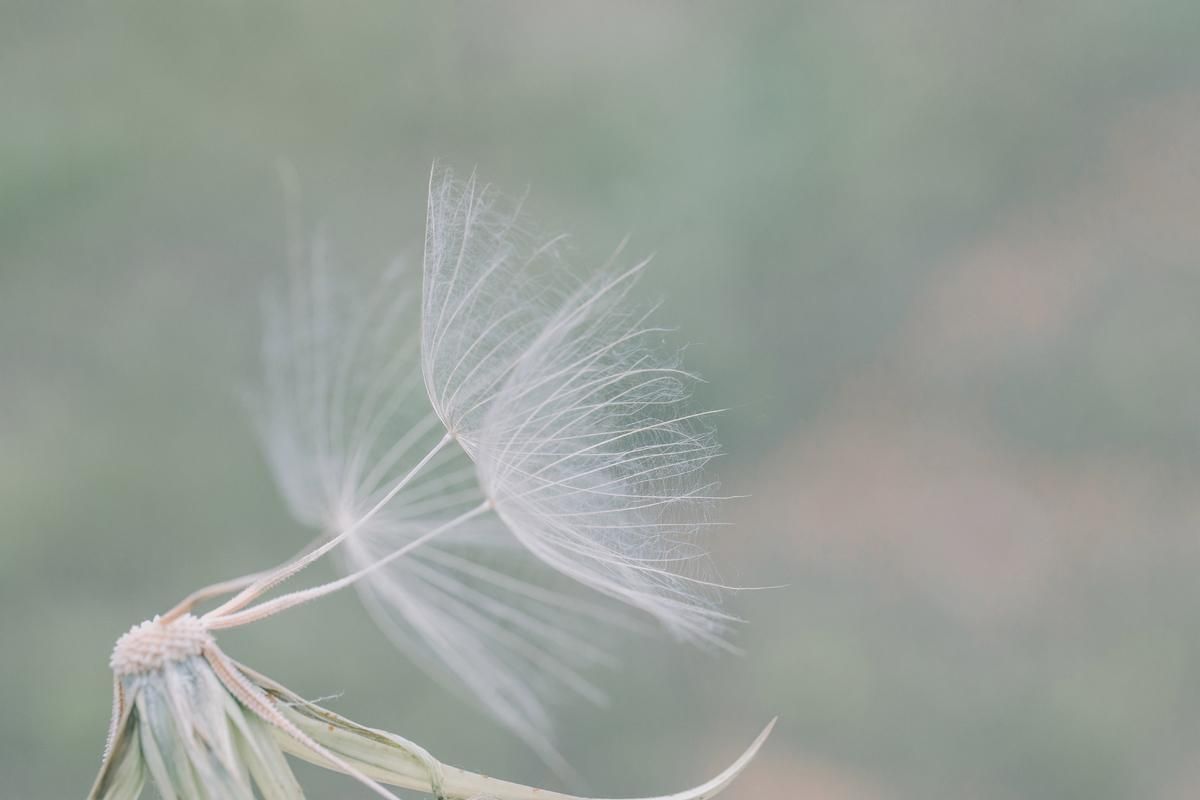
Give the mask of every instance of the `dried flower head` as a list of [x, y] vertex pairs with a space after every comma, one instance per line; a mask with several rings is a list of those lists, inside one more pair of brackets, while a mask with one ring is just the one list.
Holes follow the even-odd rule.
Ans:
[[[682, 409], [692, 379], [658, 344], [661, 334], [630, 301], [630, 288], [643, 266], [586, 280], [573, 279], [558, 252], [561, 238], [537, 239], [493, 190], [436, 170], [430, 186], [419, 322], [401, 270], [393, 268], [368, 292], [355, 291], [332, 268], [324, 246], [295, 261], [287, 287], [267, 296], [264, 389], [255, 408], [268, 459], [293, 516], [319, 533], [303, 552], [275, 569], [207, 587], [122, 637], [113, 653], [114, 713], [105, 759], [92, 798], [136, 798], [148, 773], [165, 798], [302, 797], [283, 752], [349, 774], [382, 796], [393, 797], [383, 782], [449, 798], [567, 798], [444, 766], [413, 742], [345, 720], [233, 661], [217, 647], [214, 631], [242, 626], [353, 585], [385, 632], [436, 678], [452, 677], [555, 767], [567, 771], [553, 744], [546, 698], [565, 690], [594, 699], [603, 697], [584, 675], [590, 666], [613, 660], [592, 633], [597, 627], [629, 625], [603, 598], [643, 610], [679, 638], [721, 645], [728, 617], [715, 606], [720, 586], [705, 574], [706, 557], [696, 542], [716, 498], [701, 472], [717, 448], [701, 414]], [[335, 549], [345, 575], [326, 584], [262, 599], [276, 587]], [[714, 796], [746, 765], [769, 731], [769, 726], [740, 760], [710, 783], [671, 798], [693, 800]], [[564, 578], [598, 591], [597, 599], [581, 598], [561, 585]], [[207, 614], [192, 615], [199, 602], [227, 597]]]

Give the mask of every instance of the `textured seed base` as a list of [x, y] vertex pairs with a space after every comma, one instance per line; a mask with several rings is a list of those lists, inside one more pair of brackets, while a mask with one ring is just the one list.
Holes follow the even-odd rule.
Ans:
[[110, 660], [110, 666], [116, 675], [121, 676], [136, 674], [161, 669], [165, 664], [199, 655], [205, 647], [213, 642], [213, 638], [199, 618], [189, 614], [164, 624], [156, 617], [133, 627], [117, 641]]

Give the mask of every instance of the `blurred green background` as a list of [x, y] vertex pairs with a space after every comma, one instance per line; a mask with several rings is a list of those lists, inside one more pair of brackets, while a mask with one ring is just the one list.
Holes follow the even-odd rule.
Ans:
[[[20, 800], [82, 797], [97, 767], [109, 709], [108, 651], [118, 635], [199, 584], [276, 562], [305, 540], [289, 521], [254, 444], [236, 391], [254, 376], [258, 288], [284, 261], [283, 211], [274, 162], [287, 157], [302, 177], [307, 214], [323, 223], [345, 261], [369, 265], [420, 252], [425, 182], [435, 156], [521, 193], [546, 228], [572, 231], [581, 263], [600, 260], [629, 232], [634, 253], [658, 253], [641, 290], [667, 299], [659, 319], [679, 326], [693, 367], [709, 378], [700, 401], [726, 407], [720, 477], [739, 500], [714, 548], [729, 582], [789, 587], [740, 596], [742, 658], [714, 657], [652, 641], [630, 644], [624, 673], [599, 677], [613, 694], [611, 709], [564, 708], [562, 749], [600, 795], [677, 790], [715, 771], [774, 713], [784, 718], [760, 759], [728, 798], [1187, 798], [1200, 796], [1200, 266], [1200, 11], [1197, 3], [714, 3], [54, 2], [2, 0], [0, 22], [0, 796]], [[442, 758], [492, 774], [555, 785], [554, 778], [499, 727], [417, 674], [377, 633], [349, 595], [221, 637], [232, 655], [311, 697], [343, 692], [334, 709], [417, 740]], [[312, 797], [365, 797], [350, 781], [303, 769]]]

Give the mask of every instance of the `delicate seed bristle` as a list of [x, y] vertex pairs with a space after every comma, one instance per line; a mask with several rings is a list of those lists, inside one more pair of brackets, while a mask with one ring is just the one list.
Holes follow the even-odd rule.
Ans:
[[202, 621], [191, 614], [185, 614], [165, 624], [158, 616], [134, 626], [116, 642], [109, 664], [117, 676], [131, 675], [160, 669], [166, 664], [201, 654], [205, 646], [213, 642], [213, 638]]

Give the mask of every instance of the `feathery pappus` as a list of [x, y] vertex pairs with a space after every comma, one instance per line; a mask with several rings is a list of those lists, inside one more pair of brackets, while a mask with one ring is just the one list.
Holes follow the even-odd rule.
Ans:
[[[644, 263], [576, 278], [562, 257], [562, 237], [540, 237], [529, 229], [519, 209], [490, 187], [435, 167], [430, 183], [420, 291], [409, 291], [402, 268], [388, 269], [366, 292], [355, 289], [319, 243], [291, 259], [290, 275], [264, 299], [263, 380], [252, 407], [268, 463], [292, 515], [316, 536], [304, 550], [278, 567], [206, 587], [120, 637], [112, 654], [113, 712], [104, 758], [90, 800], [134, 800], [149, 779], [167, 800], [291, 800], [304, 797], [285, 756], [290, 755], [345, 774], [384, 797], [396, 798], [386, 784], [451, 800], [567, 800], [570, 796], [479, 775], [444, 764], [410, 740], [347, 720], [226, 656], [215, 641], [219, 631], [253, 623], [351, 586], [385, 635], [430, 675], [467, 694], [562, 774], [570, 770], [554, 745], [550, 702], [562, 695], [604, 700], [587, 671], [618, 660], [595, 633], [641, 627], [643, 617], [680, 640], [728, 650], [727, 630], [735, 620], [719, 607], [725, 588], [713, 574], [701, 542], [720, 497], [703, 470], [719, 451], [705, 413], [685, 407], [695, 379], [661, 343], [663, 332], [630, 294]], [[704, 800], [722, 791], [749, 763], [771, 730], [769, 724], [739, 759], [709, 782], [661, 800]], [[324, 584], [279, 594], [275, 590], [327, 554], [337, 561], [341, 576]]]

